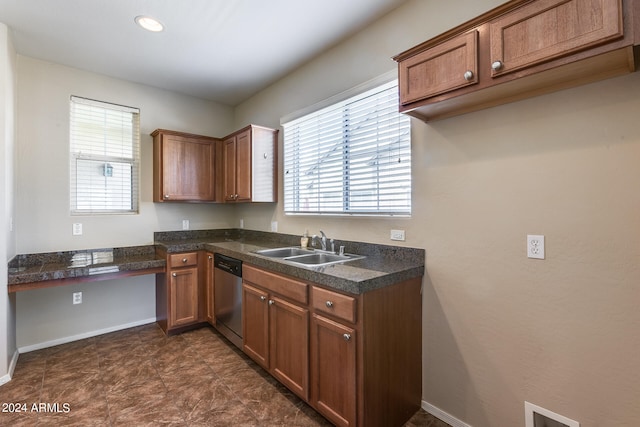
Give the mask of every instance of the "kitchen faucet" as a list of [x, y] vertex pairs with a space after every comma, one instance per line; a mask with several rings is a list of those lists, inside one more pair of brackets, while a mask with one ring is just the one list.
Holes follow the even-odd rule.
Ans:
[[315, 242], [319, 240], [321, 245], [321, 250], [326, 251], [327, 249], [327, 238], [325, 233], [321, 230], [320, 231], [321, 235], [320, 239], [319, 236], [315, 235], [312, 236], [312, 245], [316, 246], [315, 245]]

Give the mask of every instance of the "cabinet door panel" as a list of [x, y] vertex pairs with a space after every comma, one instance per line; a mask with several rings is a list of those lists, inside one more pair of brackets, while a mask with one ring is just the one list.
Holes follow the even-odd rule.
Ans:
[[225, 201], [234, 201], [236, 194], [236, 138], [232, 137], [224, 141], [223, 151], [224, 167], [224, 176], [223, 180], [224, 184], [224, 197]]
[[251, 192], [252, 184], [252, 177], [251, 130], [244, 131], [236, 136], [236, 158], [237, 162], [236, 167], [236, 187], [237, 201], [252, 201], [252, 196]]
[[313, 384], [311, 392], [311, 400], [319, 411], [332, 422], [338, 426], [355, 426], [356, 419], [356, 330], [314, 314], [311, 323], [311, 383]]
[[181, 200], [214, 201], [215, 197], [214, 173], [215, 161], [215, 146], [210, 142], [173, 135], [164, 135], [163, 140], [163, 150], [162, 159], [163, 180], [162, 184], [164, 200]]
[[623, 28], [621, 0], [538, 0], [490, 22], [490, 49], [492, 62], [502, 61], [502, 68], [492, 70], [492, 76], [497, 76], [544, 62], [623, 37]]
[[399, 63], [399, 79], [401, 103], [406, 104], [430, 97], [459, 88], [478, 83], [477, 61], [478, 55], [477, 48], [478, 32], [474, 30], [442, 43]]
[[198, 321], [198, 270], [196, 266], [195, 268], [187, 268], [171, 271], [170, 286], [170, 305], [169, 309], [170, 323], [169, 327], [179, 326], [194, 323]]
[[273, 296], [269, 302], [270, 318], [270, 363], [272, 374], [291, 390], [303, 399], [308, 400], [308, 379], [309, 375], [308, 368], [308, 338], [309, 314], [308, 310], [292, 304]]
[[267, 303], [268, 299], [268, 293], [243, 283], [243, 315], [242, 329], [243, 331], [243, 351], [264, 368], [269, 370], [269, 312]]

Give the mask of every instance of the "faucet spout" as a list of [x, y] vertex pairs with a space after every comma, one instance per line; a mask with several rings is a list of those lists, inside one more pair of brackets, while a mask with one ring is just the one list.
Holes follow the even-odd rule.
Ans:
[[321, 236], [321, 249], [324, 251], [328, 250], [327, 249], [327, 238], [325, 234], [322, 230], [320, 230]]

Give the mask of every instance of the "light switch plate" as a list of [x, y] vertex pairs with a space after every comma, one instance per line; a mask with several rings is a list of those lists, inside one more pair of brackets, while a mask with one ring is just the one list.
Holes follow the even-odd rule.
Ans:
[[83, 230], [82, 223], [74, 223], [72, 227], [72, 233], [74, 236], [78, 236], [83, 234]]

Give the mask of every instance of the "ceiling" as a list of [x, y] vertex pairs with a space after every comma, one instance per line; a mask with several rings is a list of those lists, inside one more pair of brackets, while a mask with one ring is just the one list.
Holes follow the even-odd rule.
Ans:
[[[234, 106], [240, 103], [314, 57], [400, 5], [407, 0], [54, 0], [0, 0], [0, 20], [12, 29], [15, 50], [20, 54], [135, 82], [142, 83]], [[133, 22], [137, 15], [151, 15], [166, 25], [164, 32], [154, 33], [143, 30]]]

